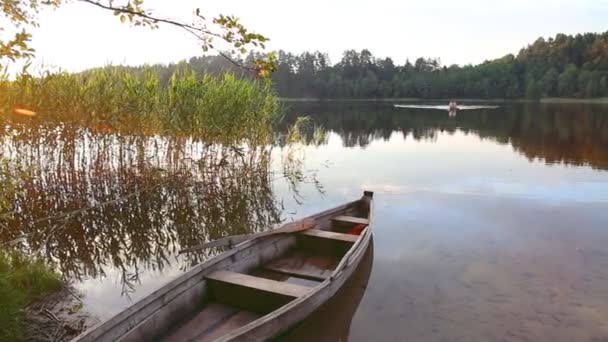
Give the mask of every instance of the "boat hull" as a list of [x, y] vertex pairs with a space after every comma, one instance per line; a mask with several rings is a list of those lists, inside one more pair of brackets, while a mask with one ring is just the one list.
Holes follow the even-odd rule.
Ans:
[[[314, 219], [317, 223], [315, 229], [293, 234], [278, 234], [247, 241], [198, 265], [110, 319], [88, 330], [74, 340], [80, 342], [166, 340], [180, 340], [179, 336], [185, 336], [187, 327], [192, 326], [200, 328], [201, 324], [182, 324], [183, 320], [192, 319], [192, 313], [200, 312], [211, 301], [222, 301], [221, 309], [227, 305], [244, 311], [229, 313], [236, 317], [247, 317], [237, 322], [221, 323], [228, 319], [212, 315], [202, 321], [212, 323], [207, 330], [192, 333], [202, 341], [247, 341], [268, 339], [283, 333], [307, 317], [337, 293], [353, 274], [370, 243], [373, 225], [372, 218], [373, 206], [372, 193], [366, 193], [361, 199], [311, 216], [304, 219]], [[261, 278], [253, 271], [284, 259], [289, 252], [304, 247], [309, 255], [314, 253], [338, 255], [329, 273], [318, 272], [312, 275], [305, 274], [302, 278], [318, 278], [314, 286], [306, 287]], [[336, 225], [344, 229], [365, 221], [368, 225], [357, 237], [337, 230]], [[299, 279], [300, 273], [311, 272], [304, 269], [283, 271]]]

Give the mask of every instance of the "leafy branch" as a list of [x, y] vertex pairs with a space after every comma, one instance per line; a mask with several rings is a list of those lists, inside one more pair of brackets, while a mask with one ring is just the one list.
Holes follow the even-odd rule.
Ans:
[[[236, 66], [256, 72], [257, 76], [266, 77], [276, 70], [276, 56], [272, 53], [263, 58], [253, 61], [253, 65], [246, 65], [219, 50], [216, 46], [217, 41], [228, 43], [231, 47], [230, 53], [237, 53], [245, 54], [253, 48], [265, 49], [265, 44], [269, 39], [263, 35], [249, 31], [236, 16], [221, 14], [209, 20], [201, 14], [201, 10], [197, 8], [194, 12], [194, 20], [191, 24], [154, 15], [152, 11], [144, 9], [144, 0], [128, 0], [124, 1], [108, 0], [75, 0], [86, 3], [111, 12], [119, 18], [122, 23], [129, 23], [134, 26], [141, 26], [156, 29], [162, 24], [181, 28], [193, 36], [200, 42], [202, 50], [206, 52], [213, 50]], [[44, 1], [32, 0], [5, 0], [0, 7], [2, 11], [0, 13], [18, 28], [25, 26], [38, 27], [37, 16], [42, 6], [58, 7], [70, 0], [48, 0]], [[32, 35], [24, 29], [9, 40], [0, 40], [0, 61], [5, 58], [14, 61], [18, 59], [28, 59], [34, 57], [35, 52], [29, 45]]]

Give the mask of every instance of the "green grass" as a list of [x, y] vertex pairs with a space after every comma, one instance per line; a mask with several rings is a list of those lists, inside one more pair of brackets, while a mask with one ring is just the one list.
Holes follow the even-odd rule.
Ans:
[[58, 290], [62, 287], [62, 282], [59, 275], [51, 270], [41, 259], [29, 257], [19, 252], [12, 251], [0, 250], [0, 341], [19, 341], [23, 340], [24, 332], [24, 308], [30, 303], [43, 297], [48, 294]]

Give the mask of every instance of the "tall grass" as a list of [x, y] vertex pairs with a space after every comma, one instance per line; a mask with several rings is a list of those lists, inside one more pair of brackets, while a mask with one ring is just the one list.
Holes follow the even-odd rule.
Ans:
[[262, 142], [269, 138], [280, 111], [280, 105], [269, 83], [239, 79], [230, 74], [219, 76], [199, 75], [185, 66], [179, 66], [166, 84], [161, 84], [160, 76], [148, 69], [138, 73], [115, 67], [108, 67], [77, 74], [64, 73], [46, 74], [41, 77], [22, 76], [11, 82], [0, 80], [0, 109], [5, 113], [10, 113], [16, 108], [25, 108], [35, 111], [38, 117], [52, 118], [63, 122], [76, 121], [104, 130], [132, 131], [139, 133], [161, 134], [167, 132], [197, 136], [213, 142], [228, 143], [247, 141]]

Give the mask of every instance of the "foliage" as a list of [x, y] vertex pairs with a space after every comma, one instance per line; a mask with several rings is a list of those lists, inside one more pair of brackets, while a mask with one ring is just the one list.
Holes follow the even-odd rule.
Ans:
[[[197, 38], [204, 52], [217, 48], [217, 40], [228, 45], [233, 53], [245, 54], [252, 48], [264, 48], [268, 38], [262, 35], [248, 30], [236, 16], [220, 14], [208, 20], [197, 7], [194, 12], [194, 20], [190, 23], [169, 19], [154, 15], [152, 11], [144, 7], [144, 0], [76, 0], [111, 12], [123, 23], [129, 22], [132, 26], [142, 26], [155, 29], [162, 25], [178, 27]], [[67, 0], [4, 0], [1, 4], [0, 18], [11, 23], [17, 31], [11, 39], [0, 39], [0, 72], [6, 69], [7, 62], [19, 59], [28, 59], [34, 56], [35, 52], [30, 46], [31, 35], [28, 31], [33, 27], [38, 27], [38, 13], [46, 7], [56, 8], [70, 1]], [[252, 70], [262, 77], [268, 77], [276, 68], [274, 56], [270, 54], [263, 58], [258, 59], [249, 65], [239, 64], [223, 52], [218, 52], [223, 56], [235, 64], [246, 69]]]
[[27, 304], [61, 288], [63, 284], [59, 275], [51, 270], [41, 259], [28, 257], [19, 252], [9, 251], [0, 249], [0, 304], [0, 328], [0, 341], [19, 341], [23, 339], [24, 328], [23, 323], [24, 308]]
[[176, 68], [165, 82], [161, 83], [159, 75], [148, 69], [143, 69], [139, 72], [130, 72], [122, 68], [108, 67], [77, 74], [62, 73], [47, 74], [42, 77], [21, 76], [13, 82], [0, 83], [4, 95], [0, 99], [0, 109], [10, 113], [15, 107], [31, 109], [39, 114], [33, 119], [52, 119], [65, 123], [77, 121], [93, 129], [107, 132], [119, 130], [129, 132], [156, 134], [170, 131], [185, 135], [193, 135], [211, 142], [234, 144], [246, 140], [253, 143], [264, 143], [269, 139], [281, 108], [269, 83], [239, 79], [229, 74], [221, 76], [197, 76], [193, 70], [182, 65]]

